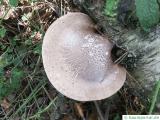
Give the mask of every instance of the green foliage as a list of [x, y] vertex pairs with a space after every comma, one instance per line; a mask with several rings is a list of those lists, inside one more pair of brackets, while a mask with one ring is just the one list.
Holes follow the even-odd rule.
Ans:
[[6, 33], [6, 29], [3, 27], [1, 27], [0, 30], [0, 38], [3, 38], [4, 37]]
[[37, 44], [35, 48], [33, 50], [34, 53], [37, 54], [41, 55], [42, 44], [41, 46], [41, 44]]
[[11, 80], [13, 80], [9, 83], [12, 84], [11, 87], [13, 89], [19, 88], [20, 84], [20, 81], [24, 75], [23, 71], [19, 69], [15, 68], [17, 69], [12, 70], [11, 75]]
[[8, 87], [6, 83], [5, 83], [3, 79], [0, 79], [0, 101], [7, 93], [8, 95]]
[[[4, 97], [10, 94], [14, 91], [20, 87], [21, 80], [24, 74], [22, 70], [18, 67], [16, 66], [20, 60], [19, 61], [19, 57], [14, 58], [16, 57], [13, 54], [13, 49], [9, 47], [8, 48], [0, 57], [0, 100]], [[10, 66], [14, 65], [14, 67], [12, 67]]]
[[6, 54], [2, 54], [0, 57], [0, 67], [1, 69], [5, 67], [6, 64], [7, 66], [7, 59], [5, 57]]
[[136, 14], [138, 18], [142, 28], [146, 31], [148, 31], [150, 27], [154, 26], [155, 25], [159, 22], [160, 14], [159, 10], [159, 6], [157, 2], [157, 0], [135, 0], [136, 8]]
[[17, 0], [9, 0], [10, 5], [14, 7], [18, 6], [18, 2], [20, 1]]
[[105, 10], [105, 14], [108, 16], [113, 17], [117, 15], [117, 11], [116, 11], [119, 0], [108, 0], [106, 1]]
[[[20, 3], [20, 6], [36, 6], [38, 1], [38, 4], [46, 4], [38, 0], [29, 0], [24, 2], [24, 3], [19, 0], [8, 0], [9, 4], [7, 6], [5, 2], [5, 9], [4, 13], [10, 17], [2, 18], [0, 20], [0, 104], [4, 102], [5, 97], [10, 105], [9, 111], [8, 108], [6, 113], [2, 113], [3, 119], [12, 119], [17, 118], [24, 119], [31, 118], [35, 119], [38, 117], [39, 119], [43, 118], [44, 114], [51, 108], [49, 107], [55, 105], [53, 100], [48, 106], [49, 101], [47, 101], [51, 98], [48, 91], [45, 87], [49, 88], [48, 87], [47, 82], [47, 78], [44, 71], [42, 67], [41, 54], [41, 37], [36, 37], [39, 35], [44, 34], [44, 30], [43, 25], [40, 21], [44, 21], [42, 17], [46, 11], [45, 6], [43, 11], [38, 5], [38, 9], [33, 8], [32, 11], [22, 11], [19, 9], [14, 8]], [[17, 13], [14, 17], [10, 16], [10, 9]], [[20, 25], [18, 21], [27, 22], [26, 26]], [[28, 108], [28, 106], [32, 106], [35, 108]], [[32, 109], [31, 113], [29, 113], [30, 109]], [[46, 19], [44, 22], [49, 20]], [[4, 2], [1, 3], [4, 4]], [[48, 22], [45, 23], [48, 24]], [[6, 33], [7, 30], [7, 35]]]
[[10, 76], [5, 77], [5, 76], [4, 72], [2, 75], [1, 73], [0, 80], [0, 99], [1, 99], [6, 96], [13, 92], [14, 91], [18, 88], [20, 87], [20, 81], [24, 74], [23, 75], [23, 71], [20, 71], [22, 70], [15, 68], [17, 69], [12, 70]]

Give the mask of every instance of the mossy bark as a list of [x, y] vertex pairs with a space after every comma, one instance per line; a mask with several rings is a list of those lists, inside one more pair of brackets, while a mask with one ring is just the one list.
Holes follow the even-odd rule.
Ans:
[[127, 81], [127, 85], [138, 90], [139, 93], [149, 96], [151, 92], [152, 92], [155, 85], [156, 81], [160, 80], [160, 25], [158, 25], [148, 33], [145, 33], [138, 29], [135, 30], [127, 29], [116, 24], [109, 24], [109, 21], [102, 11], [104, 11], [104, 7], [105, 1], [103, 0], [88, 0], [82, 1], [82, 0], [78, 2], [75, 3], [79, 6], [81, 6], [81, 10], [89, 15], [97, 24], [104, 32], [106, 34], [118, 45], [124, 48], [128, 51], [128, 53], [126, 57], [123, 61], [126, 67], [130, 74], [129, 78], [134, 78]]

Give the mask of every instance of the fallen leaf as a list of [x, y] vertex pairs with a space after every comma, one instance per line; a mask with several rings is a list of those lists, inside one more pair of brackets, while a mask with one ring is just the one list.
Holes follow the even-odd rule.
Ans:
[[1, 104], [1, 106], [4, 108], [5, 112], [8, 108], [9, 110], [10, 105], [9, 101], [5, 98], [4, 98]]
[[0, 5], [0, 18], [3, 18], [5, 13], [5, 6], [4, 5]]
[[0, 18], [3, 19], [8, 20], [6, 19], [12, 18], [16, 18], [17, 16], [17, 14], [13, 8], [7, 9], [6, 9], [4, 5], [0, 5]]
[[39, 41], [42, 39], [42, 34], [39, 32], [35, 32], [33, 36], [34, 40], [34, 42]]

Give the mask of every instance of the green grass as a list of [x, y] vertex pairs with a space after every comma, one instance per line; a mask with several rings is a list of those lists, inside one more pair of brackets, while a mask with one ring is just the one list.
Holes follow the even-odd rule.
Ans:
[[[23, 8], [23, 3], [17, 0], [10, 0], [10, 3], [6, 8], [4, 16], [0, 20], [0, 100], [1, 98], [0, 105], [3, 101], [3, 99], [8, 99], [10, 107], [7, 111], [3, 107], [3, 113], [0, 119], [5, 120], [12, 120], [18, 118], [25, 120], [37, 119], [36, 120], [44, 119], [46, 114], [48, 114], [48, 119], [50, 114], [50, 109], [56, 107], [55, 102], [57, 97], [55, 89], [50, 90], [51, 86], [45, 74], [42, 63], [41, 50], [42, 40], [47, 27], [56, 19], [53, 19], [54, 16], [48, 19], [42, 17], [46, 15], [50, 16], [54, 12], [51, 8], [46, 2], [42, 1], [37, 2], [32, 0], [28, 2], [27, 8], [29, 13], [19, 11], [19, 8]], [[14, 18], [5, 19], [11, 9], [19, 16], [14, 16]], [[40, 36], [40, 38], [36, 38], [37, 32]], [[50, 9], [50, 12], [46, 12], [46, 9]], [[35, 6], [40, 7], [37, 9], [35, 9]], [[31, 17], [26, 15], [31, 14]], [[49, 95], [52, 93], [54, 95]]]
[[[4, 99], [7, 99], [10, 106], [7, 110], [5, 108], [0, 106], [2, 113], [0, 110], [0, 120], [12, 120], [16, 119], [29, 120], [40, 120], [49, 119], [53, 118], [52, 114], [56, 114], [60, 115], [57, 110], [62, 104], [60, 101], [63, 101], [63, 107], [67, 102], [64, 97], [60, 97], [55, 90], [48, 80], [44, 70], [42, 62], [41, 49], [44, 34], [49, 25], [57, 18], [54, 7], [60, 8], [60, 15], [64, 15], [67, 10], [66, 4], [62, 1], [57, 1], [33, 0], [29, 0], [26, 4], [19, 0], [9, 0], [9, 4], [3, 3], [1, 0], [1, 5], [5, 4], [5, 12], [3, 16], [0, 16], [0, 100], [0, 105], [2, 104]], [[11, 10], [14, 11], [12, 15], [10, 12]], [[7, 17], [9, 14], [14, 16]]]

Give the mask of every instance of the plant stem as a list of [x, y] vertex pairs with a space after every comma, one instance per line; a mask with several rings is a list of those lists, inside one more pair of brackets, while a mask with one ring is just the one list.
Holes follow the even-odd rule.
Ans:
[[105, 120], [103, 114], [102, 116], [102, 111], [101, 111], [97, 101], [94, 101], [95, 106], [99, 115], [100, 119], [101, 120]]
[[154, 92], [153, 98], [152, 101], [151, 106], [149, 110], [149, 114], [152, 114], [153, 110], [155, 106], [158, 95], [160, 88], [160, 79], [157, 83], [156, 88]]
[[52, 105], [55, 105], [55, 100], [56, 102], [57, 97], [55, 97], [54, 100], [51, 101], [48, 106], [43, 109], [44, 110], [39, 111], [34, 115], [28, 118], [27, 120], [35, 118], [38, 116], [39, 116], [43, 113], [47, 111]]

